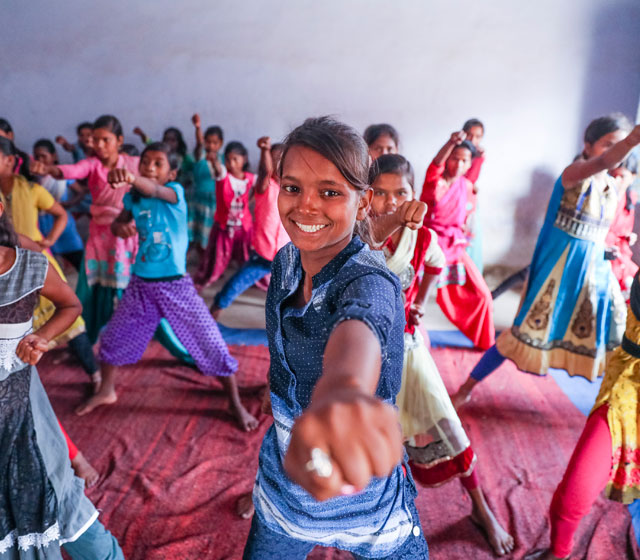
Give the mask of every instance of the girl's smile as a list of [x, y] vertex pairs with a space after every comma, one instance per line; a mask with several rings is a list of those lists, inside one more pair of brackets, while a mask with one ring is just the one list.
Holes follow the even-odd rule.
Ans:
[[287, 151], [282, 169], [281, 188], [278, 200], [278, 207], [283, 225], [295, 246], [303, 253], [313, 254], [326, 264], [351, 241], [356, 220], [366, 216], [371, 197], [371, 190], [363, 196], [349, 183], [332, 162], [310, 148], [294, 145]]

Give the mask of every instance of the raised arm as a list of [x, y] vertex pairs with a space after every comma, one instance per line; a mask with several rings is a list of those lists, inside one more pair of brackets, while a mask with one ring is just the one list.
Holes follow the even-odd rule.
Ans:
[[64, 136], [60, 135], [55, 138], [56, 143], [58, 143], [65, 151], [69, 152], [73, 152], [74, 150], [74, 145], [67, 141], [67, 140]]
[[139, 127], [135, 127], [133, 130], [133, 133], [138, 136], [145, 145], [149, 143], [149, 139], [145, 132]]
[[565, 188], [571, 188], [587, 178], [602, 171], [614, 168], [622, 161], [632, 149], [640, 143], [640, 125], [636, 125], [627, 137], [615, 144], [599, 156], [585, 160], [580, 159], [568, 166], [564, 171], [562, 175], [562, 183]]
[[80, 302], [71, 288], [60, 277], [53, 267], [49, 266], [41, 294], [52, 302], [55, 307], [55, 311], [51, 318], [38, 330], [22, 339], [15, 352], [21, 360], [32, 365], [36, 364], [47, 350], [50, 341], [67, 329], [80, 314], [82, 309]]
[[195, 113], [192, 117], [192, 122], [194, 126], [195, 130], [195, 136], [196, 144], [194, 150], [194, 156], [197, 162], [201, 157], [204, 144], [204, 136], [201, 127], [201, 120], [199, 114]]
[[143, 197], [160, 199], [175, 205], [178, 201], [176, 192], [172, 189], [163, 185], [152, 179], [136, 175], [126, 169], [114, 169], [109, 171], [107, 179], [113, 188], [121, 188], [129, 184], [133, 186]]
[[443, 165], [452, 152], [455, 147], [465, 140], [467, 134], [463, 131], [459, 131], [451, 134], [450, 138], [442, 147], [436, 155], [432, 163], [438, 166]]
[[260, 159], [257, 178], [255, 186], [257, 192], [261, 194], [265, 192], [269, 186], [271, 177], [274, 173], [274, 168], [273, 159], [271, 155], [271, 140], [269, 136], [258, 138], [257, 145], [260, 150]]

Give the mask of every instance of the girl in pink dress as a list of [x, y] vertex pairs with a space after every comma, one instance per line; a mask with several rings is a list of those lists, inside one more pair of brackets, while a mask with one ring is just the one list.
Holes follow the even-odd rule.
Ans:
[[135, 259], [138, 246], [137, 236], [124, 239], [114, 236], [109, 227], [123, 208], [122, 200], [128, 189], [113, 189], [106, 180], [109, 170], [117, 168], [125, 168], [133, 173], [137, 171], [139, 159], [119, 152], [124, 139], [122, 127], [118, 119], [110, 115], [103, 115], [93, 123], [93, 145], [94, 155], [71, 165], [46, 166], [38, 162], [33, 164], [40, 166], [35, 172], [52, 175], [55, 179], [87, 179], [89, 189], [92, 198], [89, 237], [86, 244], [85, 254], [78, 281], [77, 294], [83, 306], [83, 315], [91, 342], [95, 343], [101, 330], [113, 313], [114, 301], [119, 299], [129, 282], [131, 267]]
[[214, 217], [214, 225], [211, 231], [206, 251], [195, 277], [195, 282], [198, 287], [202, 288], [214, 282], [222, 276], [230, 262], [234, 259], [240, 266], [249, 259], [252, 227], [252, 217], [248, 206], [250, 193], [255, 181], [255, 175], [246, 171], [248, 167], [248, 152], [242, 143], [234, 141], [226, 146], [224, 155], [225, 165], [215, 159], [212, 164], [216, 178], [216, 209]]

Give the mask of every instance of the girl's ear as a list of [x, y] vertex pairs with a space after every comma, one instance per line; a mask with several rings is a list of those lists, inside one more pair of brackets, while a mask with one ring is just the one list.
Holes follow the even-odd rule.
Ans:
[[178, 171], [177, 169], [174, 169], [170, 171], [168, 175], [168, 180], [171, 181], [175, 181], [177, 177]]
[[122, 145], [124, 142], [124, 136], [120, 135], [122, 136], [117, 136], [117, 143], [118, 147], [122, 146]]
[[365, 219], [369, 213], [370, 208], [373, 196], [373, 189], [369, 188], [360, 198], [358, 210], [356, 217], [356, 219], [360, 221]]
[[585, 142], [584, 147], [582, 154], [583, 157], [586, 158], [590, 157], [592, 150], [592, 144], [588, 142]]

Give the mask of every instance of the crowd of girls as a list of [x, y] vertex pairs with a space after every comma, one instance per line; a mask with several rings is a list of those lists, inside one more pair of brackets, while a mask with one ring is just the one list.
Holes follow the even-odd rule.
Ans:
[[[359, 558], [428, 559], [428, 548], [414, 501], [418, 485], [429, 488], [458, 478], [473, 502], [471, 515], [498, 556], [510, 554], [518, 544], [488, 506], [482, 489], [477, 456], [456, 412], [470, 398], [473, 387], [508, 358], [522, 370], [544, 375], [551, 366], [592, 379], [606, 371], [600, 395], [551, 504], [551, 550], [530, 551], [530, 558], [567, 558], [577, 525], [603, 487], [610, 498], [627, 503], [640, 496], [637, 430], [640, 288], [631, 254], [637, 162], [631, 151], [640, 141], [640, 130], [618, 114], [594, 120], [586, 130], [584, 152], [563, 171], [553, 191], [514, 325], [495, 341], [491, 294], [482, 276], [481, 225], [476, 214], [480, 171], [485, 160], [483, 122], [472, 118], [451, 135], [429, 164], [419, 200], [415, 192], [413, 167], [400, 153], [399, 133], [389, 124], [370, 125], [363, 134], [329, 117], [308, 119], [277, 145], [267, 135], [259, 139], [260, 160], [256, 175], [249, 171], [248, 149], [237, 140], [226, 143], [220, 126], [203, 128], [198, 113], [193, 116], [196, 147], [192, 157], [181, 132], [172, 126], [157, 143], [138, 127], [133, 130], [145, 145], [139, 157], [133, 145], [125, 149], [122, 124], [111, 114], [78, 126], [75, 145], [59, 135], [55, 142], [73, 155], [74, 163], [60, 166], [53, 141], [38, 139], [30, 156], [16, 147], [13, 128], [0, 118], [0, 404], [11, 411], [0, 419], [0, 560], [28, 550], [28, 557], [58, 558], [61, 545], [72, 558], [122, 558], [122, 552], [81, 490], [99, 477], [57, 421], [34, 367], [44, 352], [65, 342], [90, 377], [94, 393], [75, 410], [80, 415], [117, 402], [117, 368], [137, 362], [154, 335], [177, 357], [222, 382], [235, 423], [247, 432], [259, 425], [240, 400], [236, 378], [238, 366], [223, 340], [215, 318], [251, 285], [267, 287], [266, 320], [271, 362], [263, 409], [275, 420], [264, 436], [252, 498], [244, 497], [242, 513], [253, 516], [244, 559], [303, 559], [316, 545], [337, 547]], [[451, 399], [430, 354], [423, 309], [432, 292], [444, 313], [485, 355]], [[199, 292], [236, 266], [208, 308]], [[76, 295], [67, 284], [56, 256], [79, 272]], [[9, 501], [26, 470], [30, 473], [29, 493]], [[75, 219], [88, 211], [90, 231], [83, 242]], [[189, 246], [198, 258], [193, 280], [186, 269]], [[99, 341], [97, 361], [92, 346]]]

